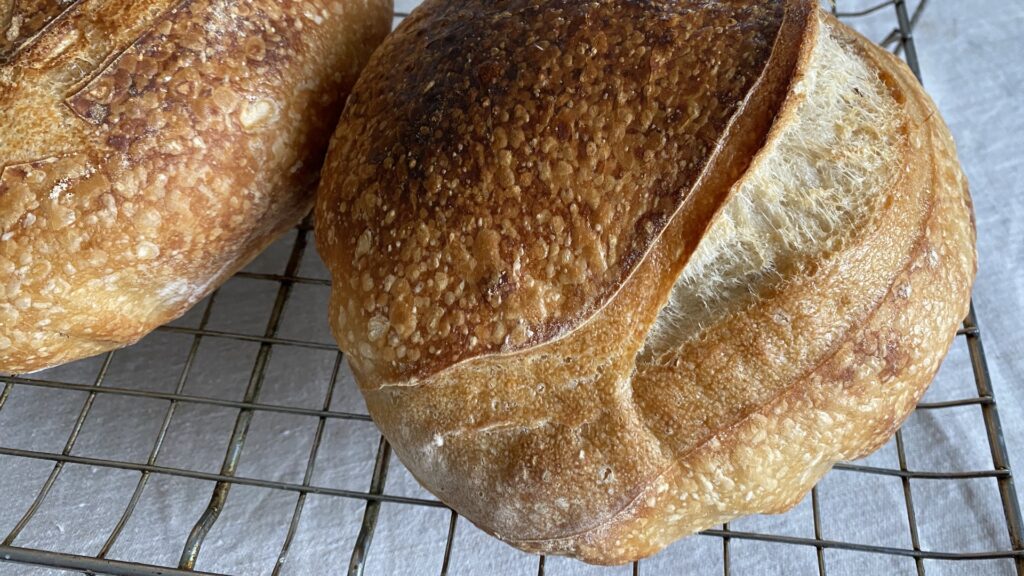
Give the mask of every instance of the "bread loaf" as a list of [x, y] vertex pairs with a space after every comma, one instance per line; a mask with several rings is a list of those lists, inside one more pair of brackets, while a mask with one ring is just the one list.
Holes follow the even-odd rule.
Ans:
[[0, 3], [0, 372], [28, 372], [130, 344], [160, 324], [178, 317], [308, 212], [324, 152], [344, 100], [373, 49], [391, 29], [391, 0], [133, 0], [16, 0]]
[[357, 84], [332, 143], [317, 199], [317, 239], [334, 281], [329, 317], [378, 425], [404, 463], [424, 486], [480, 528], [521, 549], [616, 565], [650, 555], [678, 538], [745, 514], [780, 512], [792, 507], [836, 461], [864, 456], [884, 444], [924, 394], [966, 313], [976, 265], [970, 198], [947, 127], [906, 66], [806, 0], [593, 0], [426, 0], [381, 47]]

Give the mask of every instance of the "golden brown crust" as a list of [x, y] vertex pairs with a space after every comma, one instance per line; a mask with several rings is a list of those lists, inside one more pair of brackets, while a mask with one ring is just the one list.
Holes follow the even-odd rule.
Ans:
[[19, 2], [12, 0], [3, 0], [0, 4], [0, 63], [5, 63], [31, 38], [41, 31], [48, 24], [53, 21], [63, 12], [71, 9], [71, 3], [54, 0], [23, 0]]
[[[825, 360], [770, 403], [749, 414], [678, 461], [619, 517], [596, 530], [562, 542], [516, 543], [526, 549], [558, 550], [602, 563], [618, 563], [652, 554], [678, 537], [747, 513], [783, 512], [796, 504], [836, 460], [859, 458], [883, 445], [908, 415], [930, 383], [952, 341], [958, 321], [966, 315], [967, 302], [977, 263], [973, 253], [974, 233], [966, 187], [947, 128], [904, 64], [881, 52], [879, 66], [893, 73], [896, 91], [917, 102], [909, 105], [911, 122], [923, 124], [923, 129], [910, 128], [910, 141], [917, 140], [921, 148], [910, 155], [913, 168], [905, 184], [906, 190], [930, 196], [920, 228], [909, 227], [908, 238], [914, 240], [882, 300], [873, 306], [864, 323], [840, 342]], [[877, 241], [893, 230], [883, 219], [862, 250], [888, 249], [887, 243]]]
[[783, 18], [783, 2], [716, 1], [697, 5], [679, 2], [484, 0], [449, 2], [438, 0], [424, 3], [382, 47], [349, 104], [333, 146], [320, 198], [319, 243], [345, 288], [334, 291], [331, 321], [353, 364], [385, 382], [413, 381], [461, 360], [529, 347], [565, 335], [605, 304], [631, 274], [696, 184], [724, 131], [764, 69]]
[[0, 26], [7, 24], [0, 50], [0, 254], [0, 371], [31, 371], [131, 343], [160, 324], [177, 317], [307, 212], [331, 125], [362, 66], [391, 26], [391, 0], [244, 1], [206, 0], [83, 0], [76, 3], [18, 0], [0, 14]]
[[[659, 243], [606, 308], [579, 329], [560, 339], [521, 353], [479, 359], [454, 366], [417, 386], [369, 388], [381, 385], [352, 363], [372, 413], [384, 431], [391, 432], [396, 451], [415, 473], [429, 471], [433, 476], [420, 479], [443, 499], [482, 526], [498, 535], [514, 533], [524, 540], [571, 534], [597, 526], [635, 498], [646, 481], [670, 464], [636, 412], [628, 385], [636, 354], [672, 282], [695, 247], [705, 226], [762, 141], [787, 89], [809, 12], [805, 4], [791, 3], [786, 38], [779, 38], [775, 62], [759, 80], [757, 93], [749, 96], [710, 166], [687, 205], [675, 217]], [[479, 461], [493, 461], [491, 469], [480, 475]], [[497, 487], [501, 498], [480, 498]], [[443, 467], [434, 460], [443, 447]], [[577, 487], [594, 485], [598, 486], [582, 494]], [[592, 396], [580, 397], [580, 389], [591, 390]]]
[[[948, 130], [905, 65], [826, 15], [804, 3], [790, 3], [789, 29], [784, 24], [770, 61], [708, 162], [708, 171], [613, 296], [587, 320], [562, 336], [520, 351], [450, 360], [450, 364], [426, 377], [401, 378], [375, 364], [372, 353], [352, 364], [372, 414], [404, 463], [429, 490], [483, 529], [525, 550], [575, 556], [592, 563], [619, 564], [654, 553], [676, 538], [744, 514], [782, 511], [795, 504], [836, 460], [858, 457], [879, 447], [906, 417], [934, 375], [965, 313], [976, 265], [969, 197]], [[694, 339], [655, 354], [640, 353], [691, 254], [733, 192], [756, 170], [772, 163], [785, 127], [793, 125], [810, 95], [803, 91], [826, 35], [836, 51], [867, 68], [895, 119], [869, 215], [836, 233], [841, 241], [761, 290], [749, 304], [722, 313]], [[325, 256], [338, 281], [351, 256], [328, 251]], [[332, 314], [342, 347], [358, 346], [343, 324]], [[336, 305], [353, 297], [343, 281], [335, 289]], [[335, 216], [320, 205], [320, 225]], [[761, 124], [764, 113], [775, 120], [770, 132]]]
[[[975, 235], [967, 187], [947, 127], [904, 63], [833, 21], [833, 25], [875, 62], [897, 98], [906, 98], [906, 173], [890, 197], [894, 199], [849, 248], [826, 263], [816, 275], [763, 301], [758, 307], [728, 319], [701, 348], [680, 351], [672, 379], [665, 380], [654, 367], [640, 367], [633, 388], [648, 414], [651, 430], [684, 432], [681, 437], [663, 436], [677, 459], [616, 517], [595, 529], [558, 540], [512, 542], [523, 549], [574, 555], [595, 563], [618, 564], [653, 554], [677, 538], [746, 514], [783, 512], [794, 506], [836, 461], [864, 457], [885, 443], [909, 414], [933, 378], [964, 316], [976, 268]], [[740, 383], [747, 389], [742, 398], [691, 398], [683, 402], [670, 402], [678, 396], [651, 388], [681, 380], [690, 384], [685, 394], [707, 392], [727, 395], [736, 392], [721, 384]], [[781, 387], [755, 386], [742, 376], [744, 368], [772, 378], [788, 369], [798, 373]], [[859, 312], [834, 309], [800, 313], [800, 307], [846, 305], [862, 283], [865, 294], [872, 294]], [[702, 426], [687, 421], [694, 412], [708, 419], [708, 406], [726, 409], [712, 417], [716, 430], [694, 441]], [[856, 321], [838, 337], [829, 334], [836, 326], [826, 320], [851, 318]], [[793, 367], [809, 349], [817, 359], [805, 369]], [[831, 344], [818, 349], [801, 340], [818, 338]], [[788, 317], [786, 336], [779, 336], [779, 317]], [[707, 370], [707, 377], [688, 375], [686, 368]], [[898, 260], [893, 264], [874, 259], [883, 253]], [[780, 337], [787, 341], [781, 345], [770, 344]], [[864, 274], [851, 277], [851, 267]]]

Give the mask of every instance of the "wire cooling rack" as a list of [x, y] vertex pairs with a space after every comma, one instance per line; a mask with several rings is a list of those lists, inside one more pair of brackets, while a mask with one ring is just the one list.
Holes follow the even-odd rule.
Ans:
[[[317, 466], [337, 456], [320, 450], [328, 429], [337, 422], [372, 428], [372, 421], [360, 408], [338, 409], [336, 390], [347, 370], [342, 356], [330, 341], [304, 338], [302, 330], [284, 330], [295, 310], [287, 305], [298, 290], [328, 290], [325, 276], [305, 272], [315, 257], [309, 245], [312, 231], [306, 223], [295, 230], [283, 245], [283, 272], [252, 265], [233, 280], [265, 285], [269, 303], [269, 319], [258, 329], [220, 329], [213, 320], [224, 301], [238, 298], [220, 289], [183, 320], [161, 328], [156, 334], [170, 334], [189, 342], [184, 360], [166, 362], [175, 372], [173, 390], [111, 382], [112, 363], [131, 348], [91, 360], [94, 374], [90, 382], [58, 377], [69, 372], [50, 371], [34, 377], [0, 377], [0, 424], [25, 429], [41, 424], [32, 417], [2, 412], [21, 389], [75, 391], [74, 402], [83, 399], [79, 408], [66, 410], [68, 432], [60, 450], [7, 445], [0, 433], [0, 481], [16, 467], [30, 462], [49, 466], [36, 483], [0, 490], [0, 511], [12, 512], [17, 519], [0, 544], [0, 574], [23, 574], [39, 567], [90, 574], [155, 575], [212, 574], [195, 568], [221, 518], [231, 492], [253, 488], [284, 498], [285, 506], [274, 507], [280, 516], [268, 512], [266, 521], [279, 526], [283, 534], [272, 555], [276, 560], [259, 572], [278, 575], [288, 566], [293, 545], [303, 534], [303, 515], [311, 498], [342, 499], [358, 506], [335, 520], [355, 533], [346, 567], [351, 576], [373, 572], [367, 566], [383, 505], [435, 509], [443, 544], [436, 566], [420, 566], [414, 573], [449, 575], [455, 550], [468, 523], [427, 494], [407, 495], [387, 491], [389, 472], [402, 465], [392, 460], [389, 445], [381, 438], [368, 447], [373, 453], [361, 488], [339, 487], [317, 480]], [[824, 576], [830, 569], [829, 555], [841, 551], [905, 560], [908, 572], [924, 575], [933, 561], [958, 561], [979, 566], [970, 573], [987, 573], [995, 567], [1024, 576], [1024, 545], [1020, 510], [973, 305], [952, 351], [968, 355], [976, 395], [920, 404], [917, 410], [943, 414], [958, 410], [980, 410], [988, 451], [979, 470], [922, 471], [907, 465], [912, 452], [901, 431], [894, 437], [897, 467], [847, 463], [836, 465], [837, 471], [899, 482], [909, 546], [888, 546], [823, 536], [830, 519], [818, 487], [809, 498], [813, 535], [800, 536], [726, 526], [694, 536], [719, 542], [720, 568], [726, 576], [737, 573], [734, 548], [741, 542], [759, 542], [785, 546], [783, 551], [810, 551], [811, 571]], [[131, 477], [117, 498], [116, 522], [105, 530], [98, 548], [68, 552], [19, 544], [50, 501], [78, 501], [78, 507], [95, 505], [94, 494], [65, 487], [54, 489], [75, 465], [94, 471], [119, 471]], [[975, 481], [994, 484], [1003, 518], [986, 518], [987, 525], [1005, 526], [1005, 534], [985, 541], [1005, 542], [1005, 546], [964, 551], [923, 547], [918, 511], [932, 484]], [[176, 561], [119, 560], [114, 553], [130, 526], [160, 523], [167, 518], [143, 505], [148, 487], [167, 478], [189, 480], [205, 504], [191, 517]], [[238, 473], [254, 419], [269, 415], [302, 417], [312, 422], [305, 465], [293, 474], [270, 478]], [[81, 455], [76, 448], [94, 406], [101, 399], [114, 397], [155, 403], [153, 438], [129, 440], [129, 446], [142, 456], [134, 459]], [[331, 357], [319, 407], [265, 399], [272, 355], [303, 349]], [[187, 410], [211, 410], [222, 416], [226, 438], [222, 463], [193, 466], [166, 464], [162, 458], [178, 445], [207, 441], [172, 432], [175, 415]], [[204, 351], [228, 343], [252, 346], [254, 361], [239, 366], [241, 398], [187, 393], [189, 383], [202, 378], [210, 363], [203, 360]], [[922, 0], [912, 12], [903, 0], [888, 0], [862, 10], [844, 12], [833, 5], [831, 9], [849, 22], [889, 11], [893, 17], [892, 32], [879, 43], [902, 55], [920, 79], [920, 70], [912, 31], [926, 5]], [[521, 554], [530, 574], [552, 573], [553, 560]], [[631, 574], [659, 574], [665, 571], [644, 561], [632, 564]], [[342, 562], [302, 573], [337, 573], [346, 569]], [[971, 534], [958, 534], [960, 549], [970, 548]], [[133, 374], [142, 381], [153, 375], [139, 369]], [[482, 568], [468, 573], [488, 573]]]

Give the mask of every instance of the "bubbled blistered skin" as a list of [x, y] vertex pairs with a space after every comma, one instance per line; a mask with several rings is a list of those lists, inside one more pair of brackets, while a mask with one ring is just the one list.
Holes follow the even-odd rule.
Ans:
[[[320, 242], [346, 260], [338, 263], [339, 281], [346, 284], [333, 311], [352, 363], [389, 378], [418, 376], [477, 355], [519, 349], [563, 335], [603, 305], [635, 267], [692, 187], [726, 125], [762, 71], [783, 14], [779, 3], [710, 2], [700, 9], [682, 2], [477, 1], [428, 2], [402, 23], [396, 40], [385, 44], [348, 105], [326, 172], [334, 183], [321, 200], [333, 217], [320, 220]], [[731, 71], [710, 82], [697, 71], [710, 65]]]
[[[781, 9], [781, 19], [759, 21], [772, 43], [746, 93], [700, 162], [704, 171], [676, 191], [682, 201], [630, 270], [604, 299], [598, 282], [591, 303], [577, 302], [578, 323], [535, 344], [443, 352], [444, 362], [408, 358], [396, 363], [355, 319], [390, 303], [389, 293], [353, 285], [352, 270], [385, 270], [405, 257], [357, 240], [368, 225], [360, 219], [374, 204], [359, 205], [369, 180], [394, 178], [385, 152], [402, 142], [350, 132], [337, 134], [318, 202], [318, 240], [335, 280], [331, 318], [338, 341], [347, 352], [371, 413], [405, 465], [432, 492], [482, 529], [526, 551], [575, 556], [591, 563], [620, 564], [650, 555], [681, 537], [745, 514], [781, 512], [796, 504], [835, 461], [863, 456], [882, 445], [910, 412], [933, 377], [967, 309], [976, 263], [970, 199], [947, 127], [904, 64], [817, 9], [810, 1], [756, 3]], [[807, 155], [807, 166], [861, 160], [855, 151], [814, 145], [855, 133], [854, 139], [884, 151], [858, 216], [831, 230], [820, 251], [802, 249], [806, 259], [758, 278], [745, 297], [701, 316], [701, 324], [649, 347], [674, 288], [698, 245], [719, 242], [715, 231], [740, 191], [768, 177], [802, 185], [829, 174], [844, 186], [856, 187], [858, 170], [824, 170], [799, 177], [780, 171], [779, 149]], [[881, 114], [880, 124], [834, 124], [835, 134], [791, 134], [801, 115], [828, 108], [814, 101], [826, 93], [851, 102], [869, 98]], [[404, 27], [381, 50], [399, 55], [408, 42], [426, 47], [476, 38], [513, 3], [503, 2], [484, 12], [474, 26], [435, 36]], [[659, 2], [587, 2], [585, 10], [640, 9], [629, 18], [604, 18], [584, 38], [632, 27], [645, 18], [665, 23]], [[672, 158], [655, 160], [664, 146], [650, 145], [654, 160], [631, 167], [639, 176], [612, 198], [655, 198], [661, 190], [640, 186], [676, 169]], [[500, 213], [496, 180], [487, 188], [454, 188], [466, 214]], [[683, 58], [667, 62], [712, 85], [733, 71]], [[404, 207], [429, 197], [425, 176], [406, 172], [399, 183]], [[561, 201], [558, 192], [539, 186], [522, 199], [525, 210], [534, 215]], [[353, 95], [386, 93], [388, 77], [373, 61]], [[576, 96], [617, 81], [615, 68], [602, 77], [563, 83], [559, 89]], [[424, 220], [402, 211], [371, 228], [375, 239]], [[522, 103], [524, 96], [502, 91], [508, 77], [490, 80], [494, 111]], [[748, 2], [672, 2], [673, 10], [741, 10]], [[461, 160], [480, 172], [501, 164], [496, 153]], [[485, 319], [505, 323], [517, 319], [516, 308], [492, 306]], [[482, 132], [467, 142], [493, 149], [489, 125], [460, 127]], [[533, 240], [501, 234], [498, 246], [529, 249]], [[764, 243], [817, 237], [781, 230]], [[422, 52], [404, 63], [431, 85], [431, 71], [417, 68]], [[428, 269], [444, 251], [440, 243], [421, 253]], [[428, 20], [446, 9], [428, 2], [415, 19]], [[583, 252], [567, 226], [561, 236], [574, 256]], [[536, 161], [568, 153], [556, 146], [533, 155]], [[587, 195], [593, 180], [576, 181], [575, 194]], [[422, 126], [396, 118], [395, 132]], [[461, 234], [455, 223], [428, 234]], [[446, 90], [436, 102], [463, 102]], [[844, 66], [839, 73], [821, 74], [822, 66]], [[463, 108], [443, 109], [445, 114], [463, 116]], [[430, 300], [416, 310], [442, 306]], [[725, 274], [707, 264], [705, 274]], [[741, 250], [725, 243], [714, 250]], [[478, 6], [469, 0], [447, 6]], [[509, 46], [521, 39], [505, 33]]]
[[0, 372], [28, 372], [132, 343], [155, 327], [180, 315], [310, 210], [315, 182], [333, 122], [362, 67], [391, 26], [391, 0], [82, 0], [74, 3], [54, 0], [0, 1]]

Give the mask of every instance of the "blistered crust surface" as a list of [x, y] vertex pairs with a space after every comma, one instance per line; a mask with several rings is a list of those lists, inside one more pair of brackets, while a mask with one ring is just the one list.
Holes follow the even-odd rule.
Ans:
[[[36, 26], [41, 32], [29, 38], [8, 28], [9, 62], [0, 63], [0, 243], [0, 371], [30, 371], [133, 342], [158, 325], [178, 316], [308, 211], [319, 166], [336, 116], [360, 69], [390, 27], [390, 2], [354, 0], [281, 1], [173, 0], [84, 0], [62, 10], [47, 2], [14, 1], [11, 23]], [[36, 6], [45, 7], [47, 18], [18, 16]]]
[[523, 0], [436, 2], [422, 5], [383, 46], [349, 102], [327, 163], [319, 201], [318, 238], [335, 276], [331, 324], [352, 362], [383, 381], [421, 376], [466, 358], [526, 347], [561, 335], [602, 306], [634, 268], [690, 190], [730, 118], [764, 67], [782, 19], [782, 3], [599, 0], [591, 2]]
[[[827, 239], [823, 250], [796, 256], [804, 265], [786, 266], [783, 280], [764, 283], [752, 299], [724, 308], [707, 322], [696, 339], [683, 338], [656, 355], [639, 354], [675, 280], [665, 272], [680, 252], [680, 219], [673, 220], [617, 296], [587, 322], [563, 338], [511, 354], [483, 356], [450, 367], [411, 386], [378, 387], [354, 364], [370, 410], [403, 462], [433, 493], [485, 530], [525, 550], [575, 556], [594, 563], [619, 564], [652, 554], [676, 539], [743, 514], [783, 511], [797, 502], [835, 461], [863, 456], [884, 443], [912, 409], [934, 375], [966, 311], [976, 263], [969, 196], [947, 127], [904, 65], [833, 20], [821, 17], [831, 38], [818, 38], [819, 19], [810, 26], [790, 95], [777, 120], [781, 128], [800, 124], [796, 114], [814, 112], [813, 98], [834, 93], [848, 69], [816, 78], [827, 84], [812, 94], [807, 76], [837, 63], [812, 51], [839, 51], [870, 73], [871, 91], [854, 81], [844, 99], [874, 98], [884, 109], [885, 122], [850, 121], [840, 113], [834, 127], [840, 137], [853, 129], [889, 158], [872, 177], [868, 214], [852, 217]], [[783, 130], [774, 130], [770, 141], [737, 187], [757, 183], [774, 146], [788, 147]], [[777, 177], [802, 182], [783, 169]], [[840, 146], [837, 159], [849, 158]]]
[[811, 7], [809, 3], [787, 2], [785, 19], [764, 72], [722, 139], [708, 170], [684, 209], [672, 218], [660, 241], [606, 307], [579, 328], [562, 337], [516, 353], [482, 356], [456, 365], [420, 381], [400, 386], [380, 386], [380, 380], [353, 362], [353, 370], [364, 391], [369, 410], [409, 469], [443, 500], [490, 532], [522, 538], [554, 538], [598, 527], [634, 498], [645, 482], [670, 464], [656, 436], [646, 430], [629, 388], [637, 352], [674, 277], [696, 245], [702, 230], [761, 145], [785, 96]]
[[[947, 126], [904, 63], [846, 30], [840, 33], [873, 53], [872, 60], [891, 81], [895, 93], [906, 98], [908, 145], [905, 179], [900, 189], [909, 196], [918, 196], [911, 224], [898, 226], [911, 242], [886, 292], [863, 323], [788, 392], [755, 409], [733, 427], [711, 438], [649, 484], [645, 492], [616, 518], [600, 528], [565, 539], [543, 542], [515, 542], [523, 549], [575, 555], [602, 564], [616, 564], [655, 553], [678, 538], [745, 514], [783, 512], [797, 504], [835, 461], [863, 457], [884, 445], [918, 402], [937, 371], [968, 308], [970, 291], [977, 269], [974, 225], [968, 188]], [[880, 218], [857, 252], [877, 251], [883, 248], [899, 214]], [[909, 206], [896, 200], [889, 213]], [[783, 300], [768, 305], [779, 310], [787, 305]]]
[[8, 62], [26, 41], [42, 30], [48, 24], [54, 20], [62, 13], [70, 8], [71, 2], [58, 0], [1, 0], [0, 5], [0, 63]]

